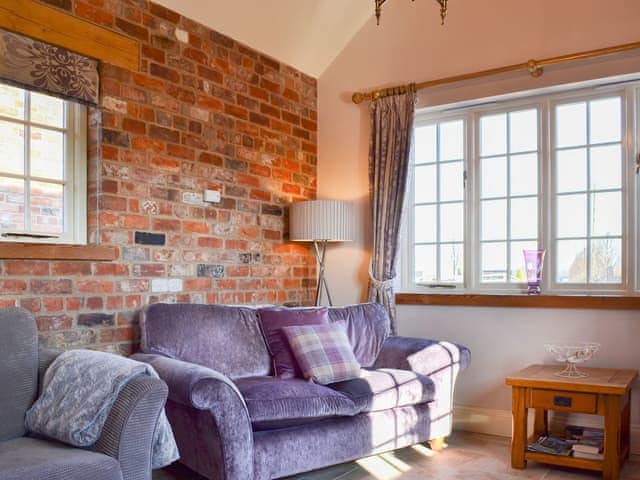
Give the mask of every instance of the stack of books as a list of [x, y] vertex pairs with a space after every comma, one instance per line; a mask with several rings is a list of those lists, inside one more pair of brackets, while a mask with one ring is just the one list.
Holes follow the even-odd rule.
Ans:
[[566, 440], [571, 443], [571, 452], [574, 457], [595, 460], [602, 460], [604, 457], [603, 453], [604, 441], [604, 433], [603, 429], [576, 426], [568, 425], [565, 429]]

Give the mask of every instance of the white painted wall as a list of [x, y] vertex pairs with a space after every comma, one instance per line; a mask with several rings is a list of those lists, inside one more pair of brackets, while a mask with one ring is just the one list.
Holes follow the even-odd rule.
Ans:
[[[449, 2], [450, 12], [445, 28], [440, 27], [434, 1], [413, 2], [395, 0], [386, 4], [380, 27], [369, 21], [319, 79], [319, 197], [349, 199], [356, 201], [360, 231], [353, 243], [332, 247], [328, 257], [328, 278], [337, 304], [345, 304], [365, 300], [370, 245], [367, 164], [369, 126], [367, 105], [356, 106], [349, 100], [354, 91], [437, 78], [522, 62], [529, 58], [542, 58], [640, 40], [637, 21], [640, 17], [640, 1], [636, 0], [457, 0]], [[398, 310], [400, 333], [419, 337], [448, 339], [468, 345], [473, 353], [472, 367], [461, 376], [456, 398], [456, 404], [504, 411], [510, 409], [510, 391], [504, 384], [504, 376], [533, 362], [551, 361], [542, 348], [545, 341], [582, 339], [602, 342], [602, 349], [591, 365], [640, 369], [640, 312], [495, 308], [399, 306]], [[640, 71], [640, 52], [550, 69], [538, 80], [524, 74], [508, 75], [420, 92], [420, 106], [435, 105], [557, 84]], [[640, 425], [640, 388], [633, 403], [633, 422]]]

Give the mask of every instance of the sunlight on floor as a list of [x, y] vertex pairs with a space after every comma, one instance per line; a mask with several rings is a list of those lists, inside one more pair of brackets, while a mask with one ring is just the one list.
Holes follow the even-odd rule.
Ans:
[[426, 457], [430, 458], [436, 455], [436, 452], [435, 452], [421, 444], [417, 444], [410, 447], [418, 453]]
[[[402, 474], [404, 472], [380, 456], [375, 456], [359, 460], [356, 463], [361, 467], [368, 472], [377, 480], [391, 480], [399, 478]], [[409, 470], [411, 468], [407, 466]]]

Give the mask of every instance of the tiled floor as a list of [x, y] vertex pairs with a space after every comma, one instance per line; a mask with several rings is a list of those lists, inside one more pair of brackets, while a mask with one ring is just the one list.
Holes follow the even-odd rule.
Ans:
[[[510, 450], [508, 438], [458, 432], [452, 435], [445, 450], [436, 453], [421, 445], [411, 447], [361, 460], [287, 478], [286, 480], [421, 480], [429, 479], [440, 480], [465, 480], [469, 479], [490, 480], [525, 479], [544, 480], [564, 480], [597, 479], [602, 477], [597, 473], [557, 468], [530, 462], [526, 470], [514, 470], [510, 468]], [[203, 480], [200, 476], [179, 465], [154, 473], [153, 480]], [[634, 456], [625, 466], [620, 480], [640, 480], [640, 456]]]

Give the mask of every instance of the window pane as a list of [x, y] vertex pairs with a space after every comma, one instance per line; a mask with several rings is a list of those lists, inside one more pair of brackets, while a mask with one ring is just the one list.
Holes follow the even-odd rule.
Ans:
[[63, 209], [63, 189], [62, 185], [51, 184], [42, 182], [31, 182], [30, 194], [31, 230], [35, 232], [58, 233], [62, 233], [64, 228]]
[[507, 200], [492, 200], [490, 201], [482, 201], [481, 204], [482, 230], [481, 240], [503, 240], [507, 238]]
[[621, 283], [622, 279], [621, 264], [621, 239], [599, 239], [591, 241], [591, 252], [590, 281], [600, 283]]
[[584, 193], [575, 195], [557, 196], [557, 225], [558, 237], [585, 237], [587, 234], [587, 197]]
[[595, 190], [604, 189], [621, 188], [621, 179], [622, 175], [621, 168], [622, 163], [621, 158], [621, 145], [614, 145], [612, 146], [607, 146], [591, 148], [591, 159], [590, 163], [591, 169], [590, 177], [591, 183], [591, 189]]
[[64, 134], [60, 132], [38, 128], [31, 128], [31, 176], [50, 178], [58, 180], [64, 179]]
[[437, 191], [437, 176], [436, 172], [437, 166], [435, 164], [431, 165], [417, 166], [414, 171], [415, 173], [415, 186], [414, 190], [415, 194], [415, 203], [428, 203], [436, 201]]
[[462, 283], [463, 279], [463, 246], [459, 244], [445, 244], [440, 246], [440, 261], [441, 267], [440, 276], [440, 280], [444, 282]]
[[538, 159], [537, 154], [525, 154], [521, 155], [515, 155], [511, 157], [510, 173], [511, 179], [511, 195], [536, 195], [538, 192]]
[[0, 229], [11, 231], [23, 231], [25, 227], [24, 223], [25, 219], [24, 210], [25, 199], [24, 184], [23, 180], [0, 177]]
[[560, 105], [556, 107], [556, 128], [557, 136], [556, 143], [558, 147], [580, 146], [587, 144], [587, 139], [586, 102], [572, 104]]
[[536, 151], [538, 143], [537, 112], [536, 108], [535, 109], [513, 112], [509, 114], [510, 126], [510, 152], [515, 153], [529, 151]]
[[498, 155], [507, 153], [507, 118], [506, 114], [498, 114], [500, 115], [483, 116], [480, 120], [480, 155], [485, 156]]
[[456, 162], [454, 163], [446, 163], [440, 165], [440, 201], [454, 201], [463, 200], [464, 173], [463, 162]]
[[559, 240], [557, 243], [557, 253], [556, 257], [557, 269], [556, 281], [560, 283], [582, 283], [586, 282], [586, 272], [587, 244], [586, 240]]
[[424, 243], [435, 242], [437, 239], [437, 226], [436, 213], [437, 205], [430, 205], [428, 206], [419, 206], [415, 207], [415, 218], [414, 227], [415, 235], [414, 235], [416, 243]]
[[604, 193], [594, 193], [592, 197], [592, 230], [591, 234], [594, 236], [617, 236], [622, 234], [622, 215], [621, 192], [606, 192]]
[[494, 157], [481, 160], [481, 198], [505, 197], [507, 193], [507, 162], [506, 157]]
[[24, 128], [22, 125], [10, 122], [0, 121], [0, 172], [16, 174], [20, 175], [24, 174]]
[[590, 101], [590, 143], [595, 143], [618, 142], [621, 140], [621, 100], [618, 96], [613, 98]]
[[511, 238], [516, 239], [534, 239], [538, 237], [538, 204], [536, 198], [520, 198], [511, 200]]
[[414, 251], [415, 262], [414, 281], [417, 283], [437, 282], [437, 262], [436, 245], [421, 245], [419, 246], [415, 246]]
[[587, 154], [586, 149], [575, 149], [569, 150], [558, 151], [556, 160], [557, 192], [561, 193], [566, 192], [583, 191], [587, 190]]
[[453, 160], [459, 160], [464, 158], [464, 142], [463, 121], [455, 121], [440, 124], [440, 161]]
[[22, 120], [24, 117], [24, 107], [25, 103], [24, 96], [24, 90], [6, 85], [0, 84], [0, 116], [4, 116]]
[[415, 129], [415, 164], [436, 162], [436, 150], [437, 144], [436, 137], [437, 129], [436, 125], [431, 125], [427, 126], [419, 127]]
[[464, 241], [464, 211], [462, 203], [456, 203], [454, 204], [441, 204], [440, 209], [441, 237], [440, 241], [445, 242]]
[[482, 256], [482, 263], [481, 282], [506, 282], [506, 272], [507, 268], [506, 261], [506, 242], [502, 242], [498, 243], [484, 243], [481, 248]]
[[60, 128], [64, 126], [65, 103], [63, 100], [49, 96], [37, 93], [31, 93], [31, 120], [32, 122]]
[[510, 270], [509, 281], [514, 282], [526, 282], [526, 268], [524, 258], [523, 250], [533, 250], [537, 249], [537, 242], [530, 241], [528, 242], [512, 242], [510, 248]]

